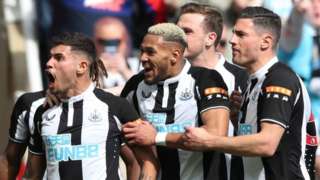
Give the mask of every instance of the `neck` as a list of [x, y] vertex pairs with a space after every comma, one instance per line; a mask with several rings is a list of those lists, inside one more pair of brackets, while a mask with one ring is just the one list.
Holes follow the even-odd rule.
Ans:
[[214, 69], [219, 60], [219, 56], [213, 48], [210, 48], [203, 51], [203, 52], [193, 59], [190, 59], [190, 62], [192, 66], [204, 67], [210, 69]]
[[91, 84], [92, 83], [91, 79], [87, 79], [81, 78], [82, 79], [77, 79], [72, 87], [67, 90], [66, 93], [62, 93], [61, 96], [61, 98], [68, 99], [74, 96], [80, 95], [81, 94], [87, 90]]
[[173, 69], [172, 74], [171, 72], [170, 78], [176, 76], [181, 73], [181, 72], [183, 69], [186, 62], [185, 59], [181, 59], [180, 65]]
[[256, 72], [264, 66], [273, 58], [277, 55], [276, 54], [272, 52], [273, 53], [266, 53], [263, 55], [259, 56], [259, 58], [252, 64], [247, 68], [249, 73], [252, 74]]

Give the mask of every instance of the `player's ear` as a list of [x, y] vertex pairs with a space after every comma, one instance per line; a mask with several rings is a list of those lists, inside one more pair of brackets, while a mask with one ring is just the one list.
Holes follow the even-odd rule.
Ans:
[[273, 38], [270, 34], [266, 33], [262, 35], [260, 46], [261, 50], [265, 50], [271, 48], [272, 48], [273, 44]]
[[89, 64], [87, 60], [82, 60], [78, 63], [77, 70], [77, 74], [84, 74], [87, 70], [88, 72]]
[[205, 45], [208, 46], [213, 46], [214, 45], [217, 38], [217, 34], [214, 32], [210, 32], [207, 34], [207, 38], [205, 40]]
[[181, 58], [182, 55], [183, 57], [183, 52], [180, 48], [176, 48], [176, 49], [172, 51], [172, 56], [170, 60], [172, 64], [174, 64], [178, 61], [177, 60]]

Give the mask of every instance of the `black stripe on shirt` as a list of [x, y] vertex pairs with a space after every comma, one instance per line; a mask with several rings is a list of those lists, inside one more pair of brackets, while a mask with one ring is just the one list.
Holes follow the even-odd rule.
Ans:
[[116, 122], [114, 118], [110, 112], [109, 113], [109, 127], [107, 139], [106, 144], [106, 158], [107, 176], [106, 180], [119, 180], [118, 170], [119, 164], [119, 157], [121, 141], [121, 133], [118, 128]]
[[[63, 108], [62, 113], [60, 117], [60, 121], [59, 125], [58, 134], [62, 134], [69, 133], [71, 134], [71, 145], [80, 145], [81, 143], [81, 132], [83, 120], [83, 100], [76, 102], [73, 105], [74, 111], [73, 118], [73, 122], [72, 126], [68, 127], [67, 125], [68, 121], [68, 116], [69, 110], [68, 103], [63, 103], [62, 106]], [[59, 162], [59, 173], [61, 180], [65, 180], [74, 179], [81, 180], [83, 179], [82, 174], [82, 161], [80, 160], [70, 160], [70, 159], [67, 161], [63, 161]]]

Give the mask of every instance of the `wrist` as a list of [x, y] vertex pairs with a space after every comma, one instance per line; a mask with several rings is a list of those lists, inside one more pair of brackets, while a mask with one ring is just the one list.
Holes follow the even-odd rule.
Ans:
[[166, 132], [158, 132], [156, 135], [155, 140], [155, 144], [158, 145], [162, 146], [166, 146], [166, 137], [168, 133]]

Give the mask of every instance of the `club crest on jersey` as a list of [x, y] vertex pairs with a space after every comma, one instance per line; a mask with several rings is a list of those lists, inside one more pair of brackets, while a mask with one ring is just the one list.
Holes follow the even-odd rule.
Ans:
[[95, 122], [100, 122], [102, 119], [101, 115], [95, 110], [90, 114], [90, 115], [88, 119], [90, 120], [88, 121]]
[[191, 90], [186, 88], [185, 90], [181, 92], [180, 97], [181, 100], [185, 101], [190, 99], [194, 96], [193, 95]]
[[146, 99], [150, 97], [152, 93], [150, 92], [146, 92], [142, 91], [142, 97]]

